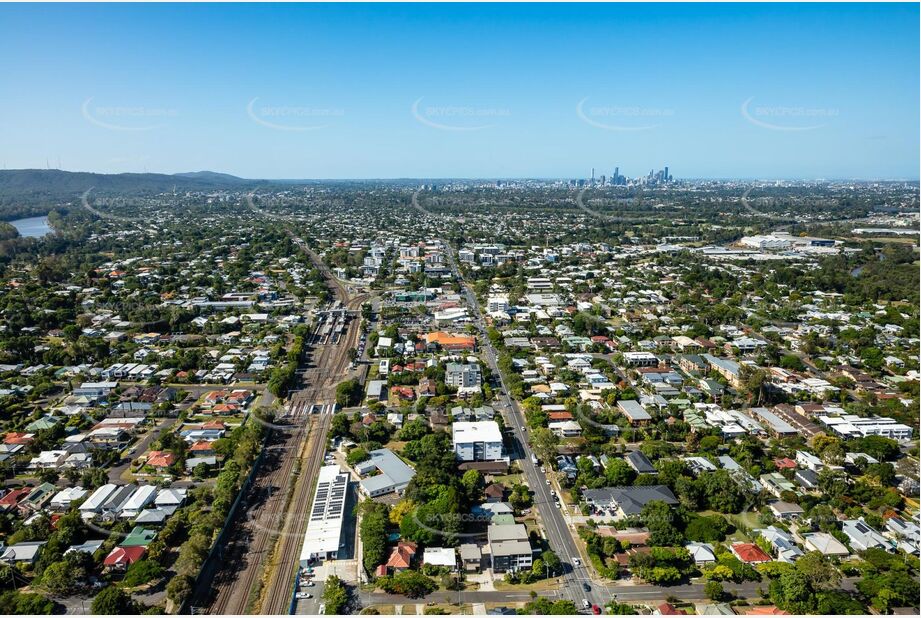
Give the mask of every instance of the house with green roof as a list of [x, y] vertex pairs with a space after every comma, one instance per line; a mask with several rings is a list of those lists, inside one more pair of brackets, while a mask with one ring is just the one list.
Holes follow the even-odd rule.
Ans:
[[45, 429], [52, 429], [61, 421], [53, 416], [46, 415], [33, 421], [26, 426], [25, 431], [30, 433]]
[[119, 545], [119, 546], [124, 547], [147, 546], [153, 541], [157, 534], [155, 530], [145, 528], [141, 526], [136, 526], [131, 531]]

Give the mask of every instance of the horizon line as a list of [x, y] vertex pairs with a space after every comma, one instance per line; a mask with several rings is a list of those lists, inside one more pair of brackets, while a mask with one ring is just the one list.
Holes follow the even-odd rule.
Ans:
[[[350, 181], [373, 182], [416, 181], [561, 181], [584, 180], [592, 181], [590, 177], [567, 176], [452, 176], [430, 177], [423, 176], [365, 177], [312, 177], [290, 178], [249, 178], [225, 172], [218, 172], [210, 170], [179, 172], [137, 171], [109, 172], [55, 168], [1, 168], [0, 172], [59, 172], [77, 174], [83, 173], [107, 176], [130, 175], [150, 175], [186, 177], [191, 180], [195, 180], [194, 174], [210, 174], [227, 176], [243, 182], [285, 182], [289, 183], [304, 182]], [[872, 178], [862, 177], [766, 177], [744, 176], [689, 176], [675, 179], [672, 183], [699, 181], [740, 181], [773, 182], [783, 181], [816, 182], [898, 182], [921, 183], [921, 178], [899, 177], [878, 177]], [[645, 176], [628, 176], [628, 180]], [[625, 186], [623, 185], [606, 185], [610, 186]]]

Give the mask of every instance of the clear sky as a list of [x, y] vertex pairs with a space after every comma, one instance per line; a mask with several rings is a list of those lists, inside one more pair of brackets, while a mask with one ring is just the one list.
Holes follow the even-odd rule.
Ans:
[[668, 165], [675, 178], [919, 178], [919, 10], [917, 4], [409, 5], [0, 5], [0, 166], [7, 169], [32, 167], [104, 172], [213, 170], [252, 178], [583, 177], [619, 171], [631, 177]]

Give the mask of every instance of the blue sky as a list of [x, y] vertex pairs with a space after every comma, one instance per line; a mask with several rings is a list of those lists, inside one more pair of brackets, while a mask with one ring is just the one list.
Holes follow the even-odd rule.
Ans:
[[5, 60], [0, 89], [0, 164], [4, 169], [54, 166], [69, 170], [176, 172], [209, 169], [253, 178], [586, 177], [592, 168], [608, 176], [616, 165], [630, 177], [667, 165], [675, 177], [814, 178], [919, 178], [919, 10], [916, 4], [411, 5], [0, 5], [0, 56]]

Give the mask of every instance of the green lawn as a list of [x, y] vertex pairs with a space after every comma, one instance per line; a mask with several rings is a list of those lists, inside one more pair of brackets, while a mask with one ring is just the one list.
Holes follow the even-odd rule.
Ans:
[[[750, 529], [756, 529], [762, 527], [759, 518], [759, 514], [753, 511], [749, 511], [741, 514], [726, 515], [712, 510], [704, 510], [697, 513], [702, 516], [721, 516], [727, 518], [730, 523], [734, 524], [737, 520]], [[737, 530], [726, 538], [726, 543], [739, 542], [751, 542], [751, 538]]]

